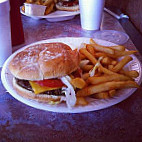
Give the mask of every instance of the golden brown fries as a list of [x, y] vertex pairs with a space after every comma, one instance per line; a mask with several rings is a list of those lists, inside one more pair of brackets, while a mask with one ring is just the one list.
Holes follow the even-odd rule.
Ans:
[[109, 92], [109, 97], [114, 97], [116, 93], [116, 90], [109, 90], [108, 94]]
[[54, 0], [45, 0], [43, 4], [43, 5], [47, 6], [51, 4], [52, 3], [54, 3]]
[[[94, 50], [97, 51], [98, 51], [110, 54], [114, 54], [114, 50], [110, 48], [102, 46], [94, 45], [95, 44], [90, 44], [90, 46], [94, 47]], [[89, 45], [88, 44], [88, 46], [89, 46]]]
[[131, 56], [130, 55], [135, 53], [138, 51], [127, 51], [124, 46], [119, 45], [117, 46], [106, 46], [100, 45], [97, 43], [92, 39], [90, 39], [90, 44], [83, 43], [80, 49], [79, 48], [79, 52], [81, 59], [81, 61], [79, 66], [82, 70], [82, 74], [81, 78], [74, 78], [74, 76], [71, 80], [71, 84], [76, 88], [78, 88], [76, 92], [77, 100], [77, 104], [83, 105], [87, 104], [85, 99], [87, 99], [84, 97], [92, 97], [98, 99], [106, 99], [111, 98], [116, 96], [117, 92], [118, 89], [129, 88], [139, 88], [139, 86], [135, 81], [134, 79], [138, 77], [139, 73], [135, 70], [125, 70], [125, 66], [131, 61], [133, 60]]
[[99, 45], [92, 39], [90, 39], [90, 46], [93, 46], [96, 51], [99, 51], [110, 54], [114, 54], [114, 50], [109, 47], [104, 46], [100, 45]]
[[114, 72], [119, 72], [126, 64], [132, 60], [132, 57], [130, 56], [125, 56], [121, 61], [116, 64], [116, 66], [113, 66], [115, 67], [111, 70]]
[[86, 86], [86, 82], [81, 78], [74, 78], [76, 79], [72, 79], [70, 82], [73, 86], [73, 87], [81, 89], [85, 87]]
[[111, 63], [111, 59], [108, 57], [104, 57], [101, 61], [102, 64], [105, 65], [110, 65]]
[[51, 4], [47, 6], [44, 14], [46, 15], [52, 12], [54, 9], [55, 4], [53, 3], [51, 3]]
[[90, 42], [90, 44], [93, 44], [99, 47], [105, 48], [103, 47], [114, 49], [112, 50], [124, 51], [125, 49], [125, 47], [121, 45], [113, 46], [104, 46], [97, 44], [91, 37]]
[[102, 57], [110, 57], [106, 55], [108, 54], [101, 52], [95, 52], [95, 55], [93, 55], [97, 58]]
[[34, 3], [34, 0], [26, 0], [26, 3]]
[[101, 72], [103, 72], [105, 74], [112, 75], [112, 74], [116, 75], [118, 74], [102, 66], [99, 67], [99, 68]]
[[108, 70], [112, 70], [114, 66], [111, 64], [109, 65], [108, 66]]
[[79, 54], [81, 60], [82, 60], [86, 58], [86, 56], [80, 53]]
[[116, 65], [118, 62], [116, 60], [112, 60], [111, 63], [111, 65]]
[[87, 80], [90, 75], [88, 74], [90, 73], [84, 73], [82, 76], [83, 79], [86, 80]]
[[[81, 59], [83, 64], [79, 64], [83, 72], [82, 77], [83, 79], [86, 83], [82, 88], [77, 91], [77, 97], [81, 97], [92, 96], [95, 98], [102, 99], [106, 99], [112, 97], [114, 97], [118, 89], [127, 88], [138, 88], [139, 86], [134, 80], [134, 78], [138, 77], [139, 73], [136, 71], [128, 71], [124, 70], [124, 67], [132, 60], [133, 60], [131, 56], [128, 56], [135, 53], [138, 51], [126, 51], [125, 47], [120, 45], [116, 46], [106, 46], [100, 45], [97, 43], [92, 39], [90, 39], [90, 44], [84, 44], [83, 48], [80, 48], [79, 52], [81, 56]], [[121, 60], [119, 58], [121, 57], [124, 56]], [[73, 85], [76, 86], [78, 85]]]
[[78, 91], [76, 95], [78, 96], [76, 97], [82, 97], [89, 96], [96, 93], [99, 93], [115, 89], [130, 88], [139, 88], [139, 86], [136, 82], [132, 81], [113, 81], [111, 82], [107, 82], [96, 85], [92, 85], [84, 88]]
[[103, 82], [117, 81], [122, 81], [133, 80], [131, 78], [123, 75], [118, 75], [120, 74], [116, 75], [110, 75], [97, 77], [93, 76], [95, 77], [90, 77], [87, 79], [87, 83], [92, 84], [96, 85], [95, 84], [105, 83]]
[[130, 51], [121, 51], [123, 52], [119, 51], [115, 51], [115, 53], [114, 54], [110, 54], [101, 52], [97, 52], [95, 53], [95, 57], [103, 56], [104, 57], [112, 57], [110, 58], [114, 59], [124, 56], [131, 55], [137, 53], [137, 51], [132, 51], [134, 50]]
[[88, 72], [95, 66], [91, 65], [83, 65], [85, 66], [81, 67], [82, 70], [86, 72]]
[[99, 99], [106, 99], [110, 98], [109, 95], [109, 93], [107, 92], [100, 92], [102, 93], [97, 93], [93, 95], [94, 98]]
[[130, 77], [132, 78], [136, 78], [140, 75], [139, 74], [138, 72], [134, 70], [130, 71], [127, 71], [121, 70], [120, 73], [125, 74], [125, 75]]
[[130, 55], [137, 53], [137, 51], [133, 50], [135, 51], [131, 50], [133, 51], [125, 51], [121, 52], [115, 51], [115, 57], [118, 57], [116, 58], [120, 57]]
[[86, 48], [89, 53], [90, 51], [90, 55], [91, 53], [94, 57], [95, 55], [95, 51], [93, 47], [94, 46], [86, 45]]
[[118, 46], [110, 46], [109, 48], [120, 51], [124, 51], [125, 49], [125, 47], [121, 45], [116, 45]]
[[94, 66], [97, 62], [97, 59], [91, 54], [88, 52], [86, 48], [81, 48], [79, 51], [80, 53], [87, 57], [87, 59], [91, 60], [89, 61], [93, 63]]
[[88, 105], [88, 103], [84, 97], [77, 97], [76, 105], [82, 105], [83, 106]]

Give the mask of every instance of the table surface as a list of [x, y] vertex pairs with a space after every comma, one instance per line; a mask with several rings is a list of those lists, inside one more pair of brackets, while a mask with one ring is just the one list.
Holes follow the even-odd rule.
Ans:
[[[67, 142], [104, 142], [115, 142], [113, 141], [122, 142], [138, 142], [142, 141], [142, 88], [138, 89], [134, 94], [124, 101], [118, 104], [102, 110], [96, 111], [77, 114], [71, 114], [57, 113], [40, 110], [33, 108], [22, 103], [13, 98], [5, 89], [2, 84], [0, 79], [0, 141], [5, 142], [9, 141], [20, 142], [58, 142], [62, 141]], [[81, 29], [80, 22], [80, 17], [76, 16], [73, 20], [51, 23], [45, 20], [36, 20], [29, 18], [25, 16], [22, 16], [22, 20], [23, 24], [25, 39], [25, 43], [19, 46], [13, 47], [13, 52], [18, 49], [28, 44], [38, 41], [46, 39], [62, 37], [93, 37], [95, 32], [93, 31], [86, 31]], [[122, 27], [118, 21], [106, 13], [104, 13], [104, 19], [102, 24], [101, 29], [106, 29], [113, 30], [124, 31]], [[125, 45], [129, 49], [136, 49], [136, 48], [130, 39]], [[140, 61], [142, 61], [141, 55], [138, 52], [137, 56]]]

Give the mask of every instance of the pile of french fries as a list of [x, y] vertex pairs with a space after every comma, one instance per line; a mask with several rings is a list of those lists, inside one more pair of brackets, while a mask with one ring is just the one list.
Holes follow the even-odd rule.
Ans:
[[[54, 11], [55, 11], [55, 2], [56, 4], [57, 0], [26, 0], [26, 3], [34, 4], [46, 6], [46, 9], [44, 15], [46, 15]], [[25, 11], [25, 7], [23, 5], [22, 10]]]
[[119, 45], [115, 46], [103, 46], [98, 44], [92, 39], [90, 39], [90, 43], [89, 44], [83, 43], [83, 47], [79, 49], [80, 59], [81, 57], [80, 67], [82, 70], [82, 77], [78, 78], [72, 78], [71, 80], [71, 84], [76, 88], [78, 88], [76, 93], [77, 99], [77, 105], [86, 105], [89, 103], [86, 101], [86, 97], [92, 97], [96, 99], [107, 99], [115, 96], [118, 89], [129, 88], [139, 88], [139, 86], [135, 81], [135, 77], [136, 79], [139, 75], [139, 74], [136, 70], [126, 71], [124, 68], [129, 62], [133, 60], [131, 56], [130, 55], [135, 53], [138, 51], [127, 51], [124, 46]]

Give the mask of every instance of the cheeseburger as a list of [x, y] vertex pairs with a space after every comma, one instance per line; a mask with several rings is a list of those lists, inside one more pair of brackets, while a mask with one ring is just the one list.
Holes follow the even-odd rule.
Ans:
[[56, 4], [56, 8], [57, 10], [68, 11], [75, 11], [79, 10], [79, 4], [78, 0], [58, 0], [58, 2]]
[[9, 69], [13, 75], [13, 86], [18, 93], [20, 95], [29, 99], [32, 99], [41, 102], [57, 102], [66, 101], [67, 106], [70, 107], [74, 106], [76, 102], [76, 98], [75, 91], [71, 84], [69, 82], [69, 75], [74, 72], [78, 69], [79, 61], [79, 56], [77, 51], [76, 50], [72, 50], [69, 46], [63, 43], [57, 42], [59, 43], [44, 43], [31, 46], [23, 50], [15, 55], [11, 61], [9, 65]]

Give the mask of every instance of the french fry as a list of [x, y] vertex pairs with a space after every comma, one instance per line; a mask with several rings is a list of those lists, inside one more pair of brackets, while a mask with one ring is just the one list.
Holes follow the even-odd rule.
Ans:
[[116, 90], [109, 90], [108, 94], [109, 92], [109, 97], [114, 97], [116, 93]]
[[118, 75], [118, 73], [116, 73], [102, 66], [100, 66], [98, 71], [100, 72], [104, 72], [102, 73], [110, 75], [115, 74], [113, 75]]
[[118, 58], [115, 54], [111, 55], [113, 54], [109, 54], [101, 52], [95, 52], [95, 57], [110, 57], [114, 59]]
[[96, 45], [97, 44], [91, 44], [89, 45], [93, 47], [95, 51], [98, 51], [110, 54], [114, 54], [114, 50], [108, 47]]
[[23, 5], [21, 9], [24, 13], [25, 11], [25, 6]]
[[86, 82], [81, 78], [74, 78], [76, 79], [71, 79], [70, 83], [76, 88], [82, 89], [83, 88], [86, 86]]
[[88, 74], [90, 73], [84, 73], [82, 76], [83, 81], [84, 80], [87, 80], [90, 75]]
[[116, 89], [129, 88], [139, 88], [139, 86], [136, 82], [132, 81], [119, 81], [115, 82], [117, 81], [113, 81], [111, 82], [107, 82], [100, 84], [96, 85], [92, 85], [84, 88], [78, 91], [76, 95], [78, 97], [83, 97], [93, 95], [93, 94], [107, 91]]
[[80, 59], [83, 60], [87, 57], [86, 56], [80, 53], [79, 52]]
[[94, 98], [99, 99], [108, 99], [109, 97], [109, 93], [107, 92], [99, 92], [101, 93], [97, 93], [93, 95]]
[[87, 51], [93, 55], [94, 56], [95, 55], [95, 51], [93, 47], [88, 45], [86, 45], [86, 47]]
[[[138, 88], [139, 86], [134, 80], [134, 78], [138, 77], [139, 73], [136, 71], [125, 71], [124, 72], [123, 67], [132, 60], [132, 56], [128, 56], [135, 53], [138, 51], [125, 51], [125, 47], [120, 45], [116, 46], [106, 46], [100, 45], [97, 43], [92, 39], [90, 39], [90, 44], [84, 44], [85, 46], [79, 50], [79, 52], [82, 57], [82, 59], [86, 59], [89, 61], [83, 61], [83, 64], [80, 65], [81, 69], [85, 72], [82, 76], [83, 81], [86, 83], [84, 87], [80, 87], [80, 90], [77, 91], [76, 96], [84, 99], [84, 97], [91, 96], [98, 99], [107, 99], [115, 96], [117, 89], [130, 88]], [[95, 73], [90, 78], [90, 70], [92, 70], [95, 69]], [[121, 57], [124, 56], [124, 58], [119, 61], [118, 62], [119, 57]], [[71, 80], [74, 80], [74, 84], [76, 83], [75, 78]], [[79, 81], [77, 81], [77, 85], [73, 86], [78, 86]], [[97, 69], [96, 71], [95, 67], [97, 63]]]
[[112, 60], [111, 63], [111, 65], [116, 65], [118, 62], [116, 60]]
[[54, 0], [45, 0], [45, 3], [44, 1], [43, 5], [48, 6], [49, 4], [54, 3]]
[[87, 79], [87, 83], [92, 84], [96, 85], [95, 84], [105, 83], [103, 82], [117, 81], [122, 81], [133, 80], [131, 78], [123, 75], [118, 75], [120, 74], [116, 75], [111, 75], [96, 77], [90, 77]]
[[125, 51], [125, 47], [121, 45], [117, 45], [115, 46], [109, 46], [109, 48], [119, 51]]
[[108, 70], [112, 70], [114, 66], [112, 65], [108, 65]]
[[52, 4], [48, 5], [46, 9], [44, 14], [46, 15], [52, 12], [55, 5], [54, 3], [50, 3]]
[[132, 78], [136, 78], [140, 75], [139, 74], [136, 70], [127, 71], [121, 70], [120, 73], [125, 74], [125, 75], [130, 77]]
[[106, 53], [99, 52], [95, 52], [95, 55], [94, 56], [98, 58], [101, 57], [108, 57]]
[[38, 0], [34, 3], [39, 5], [42, 4], [41, 1], [42, 0]]
[[102, 47], [110, 48], [114, 50], [120, 51], [124, 51], [125, 49], [125, 47], [121, 45], [111, 46], [105, 46], [97, 44], [91, 37], [90, 42], [90, 44], [93, 44], [97, 46]]
[[111, 59], [108, 57], [104, 57], [101, 61], [102, 64], [107, 65], [111, 64]]
[[112, 69], [113, 72], [117, 72], [121, 70], [126, 64], [132, 60], [132, 57], [130, 56], [125, 56], [121, 61], [116, 64], [117, 65], [113, 67], [115, 68]]
[[137, 51], [133, 50], [129, 51], [125, 51], [121, 52], [115, 51], [114, 57], [118, 57], [117, 58], [119, 57], [131, 55], [137, 53]]
[[137, 53], [137, 51], [133, 50], [131, 51], [115, 51], [115, 53], [113, 54], [104, 53], [100, 52], [95, 53], [95, 57], [99, 56], [110, 57], [114, 59], [116, 59], [120, 57], [125, 56], [131, 55], [135, 53]]
[[94, 77], [98, 77], [102, 75], [100, 72], [96, 72], [98, 73], [95, 73]]
[[26, 3], [34, 3], [34, 0], [26, 0]]
[[83, 106], [88, 105], [88, 103], [84, 97], [77, 97], [76, 105], [82, 105]]
[[82, 48], [79, 50], [79, 52], [87, 57], [90, 61], [91, 62], [95, 65], [97, 63], [97, 59], [91, 54], [86, 50], [88, 49]]
[[91, 65], [84, 65], [86, 66], [81, 67], [82, 70], [86, 72], [88, 72], [95, 66]]

